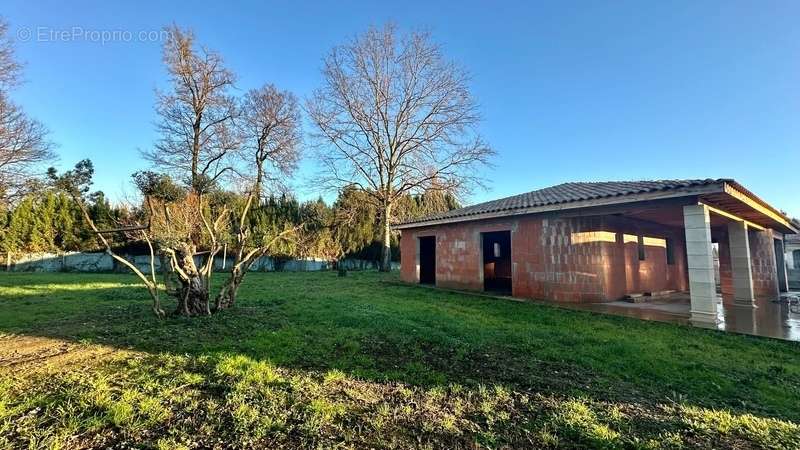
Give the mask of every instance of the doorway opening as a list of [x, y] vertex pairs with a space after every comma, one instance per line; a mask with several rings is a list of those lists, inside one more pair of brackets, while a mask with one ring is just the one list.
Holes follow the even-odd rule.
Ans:
[[715, 240], [712, 240], [712, 253], [713, 271], [716, 289], [717, 294], [722, 294], [722, 286], [721, 267], [719, 246], [720, 246], [719, 242]]
[[493, 232], [481, 233], [482, 239], [483, 268], [484, 282], [484, 290], [504, 294], [512, 294], [511, 257], [511, 236], [510, 231]]
[[435, 236], [426, 236], [424, 237], [419, 237], [419, 283], [435, 285], [436, 283], [436, 240]]
[[776, 263], [777, 276], [779, 287], [779, 292], [787, 292], [787, 285], [785, 256], [784, 252], [783, 241], [779, 239], [774, 239], [774, 247]]

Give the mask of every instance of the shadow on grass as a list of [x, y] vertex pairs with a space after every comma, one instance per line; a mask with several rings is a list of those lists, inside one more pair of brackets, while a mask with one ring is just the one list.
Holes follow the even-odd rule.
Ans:
[[[706, 330], [558, 309], [549, 307], [397, 285], [392, 275], [353, 273], [342, 279], [331, 273], [251, 273], [241, 291], [239, 307], [211, 317], [155, 319], [149, 308], [149, 297], [133, 276], [85, 274], [14, 274], [0, 276], [0, 332], [49, 337], [143, 351], [197, 357], [212, 355], [240, 355], [286, 368], [325, 372], [336, 369], [356, 378], [378, 382], [395, 381], [428, 388], [451, 385], [507, 385], [519, 390], [624, 402], [658, 404], [676, 400], [709, 407], [724, 407], [757, 414], [797, 420], [800, 414], [795, 407], [800, 401], [800, 347], [795, 343], [724, 334]], [[175, 308], [167, 300], [164, 307]]]

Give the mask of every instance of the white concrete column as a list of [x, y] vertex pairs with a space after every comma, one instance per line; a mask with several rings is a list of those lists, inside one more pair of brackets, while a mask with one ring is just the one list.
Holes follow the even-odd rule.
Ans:
[[733, 296], [735, 305], [740, 306], [755, 307], [752, 274], [752, 267], [747, 224], [743, 222], [733, 222], [728, 224], [728, 235], [733, 286]]
[[691, 302], [691, 318], [692, 322], [713, 323], [718, 323], [716, 284], [714, 278], [714, 271], [709, 211], [706, 205], [688, 205], [683, 208]]

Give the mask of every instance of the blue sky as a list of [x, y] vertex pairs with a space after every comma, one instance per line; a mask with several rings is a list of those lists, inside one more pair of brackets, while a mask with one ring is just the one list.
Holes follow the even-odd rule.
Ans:
[[[320, 83], [321, 58], [334, 46], [371, 26], [391, 20], [405, 28], [427, 28], [444, 47], [447, 55], [471, 71], [473, 93], [480, 102], [484, 118], [481, 132], [498, 152], [495, 169], [485, 171], [491, 188], [471, 196], [471, 202], [506, 196], [566, 181], [733, 177], [772, 204], [800, 218], [800, 32], [800, 1], [578, 2], [377, 2], [331, 1], [309, 2], [206, 2], [6, 1], [0, 12], [11, 24], [11, 35], [29, 39], [18, 43], [18, 55], [25, 63], [25, 84], [15, 91], [14, 98], [51, 129], [64, 167], [89, 156], [97, 167], [96, 187], [116, 198], [132, 191], [129, 174], [145, 166], [137, 151], [154, 143], [153, 89], [166, 83], [158, 41], [100, 43], [88, 38], [56, 40], [50, 30], [82, 33], [105, 31], [153, 32], [172, 22], [194, 29], [201, 43], [222, 53], [231, 69], [239, 75], [238, 88], [245, 90], [269, 81], [304, 98]], [[298, 182], [301, 199], [320, 194]], [[313, 162], [304, 162], [299, 179], [313, 173]]]

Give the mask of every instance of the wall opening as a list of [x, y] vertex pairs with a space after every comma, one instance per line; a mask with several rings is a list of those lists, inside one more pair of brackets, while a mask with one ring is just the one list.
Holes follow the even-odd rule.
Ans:
[[[716, 288], [716, 292], [720, 294], [722, 293], [722, 266], [720, 258], [720, 245], [718, 241], [712, 241], [712, 260], [714, 272], [714, 277]], [[726, 266], [727, 270], [726, 277], [730, 278], [730, 263], [726, 261]]]
[[666, 248], [666, 261], [667, 265], [675, 265], [675, 257], [674, 238], [665, 238]]
[[785, 257], [783, 245], [783, 241], [779, 239], [774, 239], [774, 246], [776, 262], [777, 277], [779, 288], [779, 292], [787, 292], [786, 265], [785, 261]]
[[435, 285], [436, 283], [436, 240], [435, 236], [427, 236], [425, 237], [419, 237], [419, 283]]
[[483, 266], [484, 282], [484, 290], [497, 293], [508, 294], [512, 294], [511, 259], [511, 235], [510, 231], [493, 232], [481, 233], [482, 239]]

